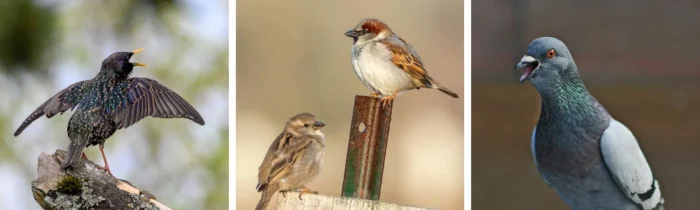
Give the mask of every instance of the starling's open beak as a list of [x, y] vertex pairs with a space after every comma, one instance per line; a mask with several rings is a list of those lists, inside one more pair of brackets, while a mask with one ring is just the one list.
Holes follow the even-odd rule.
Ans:
[[316, 121], [314, 124], [315, 127], [320, 128], [324, 127], [325, 125], [324, 123], [320, 121]]
[[[139, 53], [144, 50], [144, 48], [141, 48], [137, 49], [131, 52], [134, 54], [134, 55]], [[135, 66], [147, 66], [147, 65], [142, 63], [136, 62], [131, 63]]]
[[531, 56], [525, 55], [518, 64], [517, 64], [515, 69], [523, 71], [523, 72], [520, 78], [520, 83], [521, 83], [530, 78], [531, 78], [534, 73], [539, 67], [539, 61]]
[[346, 32], [345, 31], [345, 35], [349, 37], [356, 38], [360, 35], [354, 30], [350, 30]]

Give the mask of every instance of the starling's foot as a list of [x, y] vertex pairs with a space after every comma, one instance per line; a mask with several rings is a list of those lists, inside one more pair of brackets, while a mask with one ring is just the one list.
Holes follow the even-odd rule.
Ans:
[[81, 157], [84, 159], [88, 160], [88, 158], [84, 152], [83, 151]]
[[310, 189], [306, 187], [302, 187], [299, 191], [299, 199], [302, 200], [302, 198], [301, 198], [303, 194], [307, 194], [309, 193], [314, 194], [318, 194], [318, 192], [316, 191], [310, 190]]
[[110, 170], [108, 165], [107, 165], [104, 167], [97, 165], [95, 165], [98, 169], [106, 171], [109, 175], [113, 176]]
[[113, 175], [109, 169], [109, 166], [105, 156], [103, 148], [104, 148], [104, 144], [102, 143], [103, 144], [99, 144], [99, 148], [103, 157], [104, 163], [105, 163], [105, 167], [102, 167], [98, 166], [98, 168], [100, 168], [106, 171], [109, 175], [113, 176]]

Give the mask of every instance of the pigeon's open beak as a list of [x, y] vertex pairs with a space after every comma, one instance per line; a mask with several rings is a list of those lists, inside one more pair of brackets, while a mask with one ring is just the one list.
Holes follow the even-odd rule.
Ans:
[[[134, 55], [139, 53], [144, 50], [144, 48], [141, 48], [137, 49], [131, 52], [134, 54]], [[135, 66], [147, 66], [147, 65], [142, 63], [136, 62], [131, 63]]]
[[320, 121], [316, 121], [314, 124], [315, 127], [320, 128], [324, 127], [325, 125], [324, 123]]
[[360, 35], [354, 30], [350, 30], [344, 33], [346, 34], [343, 34], [349, 37], [356, 38]]
[[520, 70], [523, 72], [520, 78], [520, 83], [521, 83], [530, 78], [538, 68], [539, 66], [539, 61], [531, 56], [525, 55], [521, 60], [516, 66], [515, 70]]

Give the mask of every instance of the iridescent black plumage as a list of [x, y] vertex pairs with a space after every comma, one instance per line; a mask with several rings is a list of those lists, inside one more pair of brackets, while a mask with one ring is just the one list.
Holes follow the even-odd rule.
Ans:
[[100, 72], [93, 79], [77, 82], [62, 90], [37, 108], [20, 126], [13, 135], [18, 136], [29, 124], [44, 115], [48, 118], [61, 114], [70, 109], [77, 109], [70, 119], [67, 131], [71, 141], [63, 167], [75, 166], [78, 162], [84, 148], [93, 145], [99, 145], [105, 162], [105, 169], [109, 172], [107, 161], [102, 150], [105, 142], [116, 130], [128, 127], [147, 116], [162, 118], [186, 118], [204, 126], [204, 121], [200, 115], [192, 106], [176, 93], [156, 81], [147, 78], [129, 77], [135, 66], [145, 66], [142, 64], [129, 62], [131, 56], [141, 51], [141, 49], [131, 52], [115, 52], [103, 61]]

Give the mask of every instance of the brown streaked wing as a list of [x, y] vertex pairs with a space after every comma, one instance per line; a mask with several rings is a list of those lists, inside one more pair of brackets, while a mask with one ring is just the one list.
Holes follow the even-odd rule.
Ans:
[[407, 51], [407, 43], [402, 45], [402, 44], [396, 42], [391, 39], [385, 39], [379, 42], [384, 44], [391, 53], [391, 60], [394, 65], [403, 70], [414, 78], [421, 80], [425, 80], [427, 73], [422, 63], [418, 57], [411, 52]]
[[284, 150], [293, 149], [279, 155], [276, 155], [276, 153], [271, 153], [276, 156], [268, 163], [272, 165], [270, 168], [270, 171], [268, 175], [265, 180], [265, 183], [273, 183], [278, 181], [288, 175], [293, 165], [302, 158], [306, 150], [302, 149], [307, 145], [311, 143], [312, 139], [307, 136], [303, 136], [299, 137], [293, 137], [288, 139], [287, 143], [284, 147], [277, 149], [284, 151]]
[[140, 78], [134, 77], [127, 80], [128, 85], [123, 93], [125, 97], [133, 96], [135, 98], [133, 101], [125, 100], [119, 105], [114, 113], [115, 115], [114, 119], [118, 129], [126, 128], [134, 124], [147, 116], [159, 118], [187, 118], [203, 126], [205, 123], [200, 114], [186, 101], [176, 93], [154, 80], [146, 78]]

